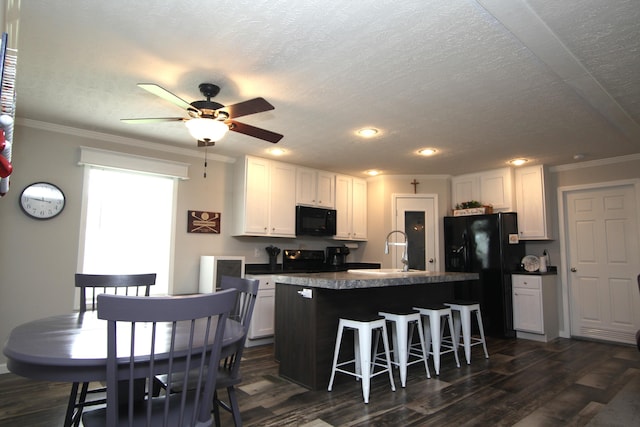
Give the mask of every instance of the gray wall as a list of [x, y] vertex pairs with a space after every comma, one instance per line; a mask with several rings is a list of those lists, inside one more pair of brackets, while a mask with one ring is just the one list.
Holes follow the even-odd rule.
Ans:
[[[78, 165], [80, 145], [190, 163], [190, 180], [179, 181], [175, 238], [175, 256], [172, 293], [196, 292], [198, 287], [199, 261], [200, 255], [245, 255], [247, 263], [268, 263], [268, 258], [264, 248], [272, 244], [283, 249], [323, 249], [338, 242], [324, 238], [291, 239], [232, 237], [230, 233], [233, 217], [232, 206], [233, 163], [211, 160], [211, 149], [206, 180], [202, 176], [203, 164], [202, 151], [195, 149], [185, 154], [175, 154], [139, 148], [139, 144], [111, 142], [19, 125], [15, 129], [13, 155], [14, 170], [9, 193], [0, 200], [0, 232], [2, 237], [0, 255], [0, 342], [4, 342], [13, 328], [22, 323], [43, 317], [72, 312], [75, 294], [72, 277], [77, 270], [77, 261], [84, 167]], [[67, 200], [64, 212], [52, 220], [38, 221], [25, 216], [18, 205], [19, 194], [26, 185], [38, 181], [49, 181], [59, 186], [65, 193]], [[201, 210], [221, 212], [221, 235], [186, 233], [187, 210]], [[366, 243], [349, 255], [349, 261], [361, 261]], [[131, 221], [137, 220], [138, 214], [132, 212]], [[6, 358], [0, 355], [0, 366], [6, 362]]]

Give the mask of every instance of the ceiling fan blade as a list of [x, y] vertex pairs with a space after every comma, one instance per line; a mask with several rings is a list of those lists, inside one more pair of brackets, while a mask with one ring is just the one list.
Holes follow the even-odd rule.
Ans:
[[199, 111], [189, 103], [176, 95], [158, 85], [150, 83], [138, 83], [137, 86], [177, 106], [186, 110]]
[[187, 119], [176, 117], [171, 118], [140, 118], [124, 119], [120, 119], [123, 123], [138, 124], [145, 124], [152, 123], [167, 122], [180, 121], [184, 121]]
[[283, 135], [267, 130], [248, 125], [244, 123], [238, 122], [234, 120], [227, 120], [224, 122], [230, 126], [230, 130], [267, 141], [272, 143], [276, 143], [282, 139]]
[[266, 111], [272, 110], [276, 108], [264, 99], [264, 98], [261, 97], [226, 106], [220, 110], [229, 112], [229, 118], [235, 118], [248, 115]]

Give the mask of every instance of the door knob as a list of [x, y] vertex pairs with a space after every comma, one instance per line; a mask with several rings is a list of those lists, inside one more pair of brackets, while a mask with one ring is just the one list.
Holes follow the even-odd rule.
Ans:
[[577, 272], [577, 269], [574, 267], [573, 267], [569, 270], [572, 272]]

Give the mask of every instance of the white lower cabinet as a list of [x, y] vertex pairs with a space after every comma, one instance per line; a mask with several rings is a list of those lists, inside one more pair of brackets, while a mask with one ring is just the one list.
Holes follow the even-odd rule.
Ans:
[[557, 275], [528, 275], [514, 274], [512, 278], [513, 308], [513, 320], [516, 337], [546, 342], [557, 337], [559, 329], [558, 325], [557, 280]]
[[260, 281], [258, 293], [249, 329], [247, 346], [251, 346], [255, 340], [260, 340], [260, 344], [273, 341], [275, 317], [275, 283], [272, 279], [272, 275], [247, 275], [246, 278], [257, 279]]

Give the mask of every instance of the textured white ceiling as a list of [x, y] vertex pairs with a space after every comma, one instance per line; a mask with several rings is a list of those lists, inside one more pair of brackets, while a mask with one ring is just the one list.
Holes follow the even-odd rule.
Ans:
[[[29, 0], [21, 3], [18, 43], [17, 117], [53, 123], [186, 148], [196, 146], [181, 122], [146, 125], [122, 124], [120, 118], [182, 116], [182, 110], [136, 87], [139, 82], [155, 82], [188, 101], [202, 99], [197, 84], [210, 81], [223, 88], [215, 100], [228, 105], [262, 95], [276, 107], [274, 111], [243, 117], [240, 121], [285, 135], [279, 145], [289, 152], [284, 161], [356, 175], [374, 167], [393, 174], [456, 174], [501, 167], [512, 157], [528, 157], [535, 163], [554, 165], [571, 163], [574, 153], [585, 153], [585, 161], [640, 152], [640, 0], [355, 0], [349, 1], [241, 0], [231, 1], [161, 0], [144, 2], [67, 0], [60, 2]], [[209, 152], [230, 156], [246, 153], [264, 155], [270, 144], [232, 131]], [[368, 124], [382, 129], [382, 136], [365, 141], [354, 136], [353, 130]], [[415, 150], [428, 146], [437, 148], [441, 154], [430, 158], [417, 158]]]

